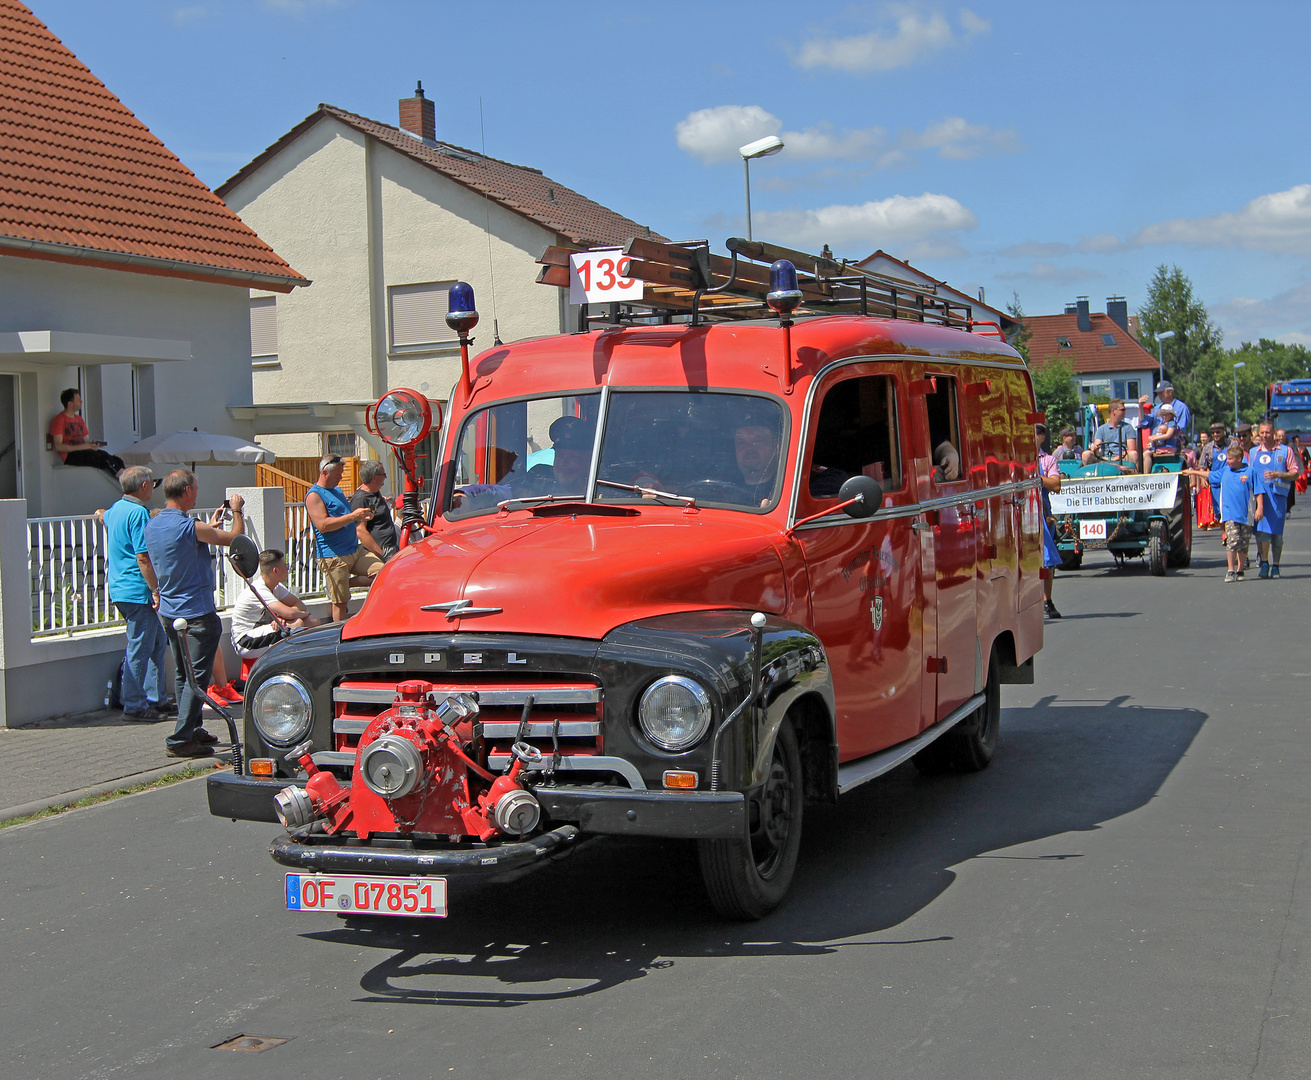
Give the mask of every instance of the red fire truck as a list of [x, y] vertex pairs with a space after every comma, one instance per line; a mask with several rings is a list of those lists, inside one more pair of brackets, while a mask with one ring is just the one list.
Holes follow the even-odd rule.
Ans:
[[[1001, 683], [1030, 682], [1043, 635], [1040, 506], [1035, 485], [1034, 399], [1026, 366], [999, 334], [935, 295], [831, 260], [733, 239], [731, 261], [699, 245], [631, 241], [614, 266], [642, 284], [642, 301], [582, 308], [578, 333], [496, 347], [469, 359], [450, 400], [427, 517], [408, 495], [412, 540], [380, 573], [360, 612], [344, 623], [294, 634], [262, 657], [247, 682], [243, 767], [208, 781], [214, 815], [284, 823], [271, 854], [287, 868], [288, 909], [432, 916], [446, 914], [446, 880], [454, 874], [500, 874], [564, 854], [587, 833], [695, 839], [710, 901], [726, 917], [758, 918], [782, 901], [795, 871], [806, 804], [827, 802], [907, 761], [928, 772], [982, 770], [997, 748]], [[382, 399], [374, 422], [411, 470], [428, 403], [404, 390]], [[476, 314], [469, 286], [454, 287], [450, 320], [465, 341]], [[545, 252], [543, 282], [566, 285], [572, 251]]]

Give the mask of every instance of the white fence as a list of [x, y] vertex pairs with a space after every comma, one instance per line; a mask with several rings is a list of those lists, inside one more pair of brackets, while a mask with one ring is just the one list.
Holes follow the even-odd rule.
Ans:
[[288, 588], [302, 599], [326, 596], [326, 589], [317, 559], [315, 541], [312, 526], [304, 503], [287, 503], [285, 510], [286, 560], [288, 568]]
[[[33, 639], [124, 625], [115, 606], [109, 601], [106, 564], [107, 540], [105, 527], [92, 516], [28, 519], [28, 549], [31, 592]], [[215, 569], [215, 600], [218, 611], [229, 609], [236, 600], [239, 579], [226, 558], [216, 557], [213, 564]], [[191, 517], [208, 521], [213, 509], [193, 509]], [[314, 596], [312, 592], [296, 590], [303, 596]], [[288, 507], [288, 526], [292, 522]], [[313, 565], [311, 537], [310, 560]]]

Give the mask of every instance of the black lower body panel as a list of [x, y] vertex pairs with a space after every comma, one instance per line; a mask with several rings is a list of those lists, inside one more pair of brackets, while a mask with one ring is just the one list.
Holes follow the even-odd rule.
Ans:
[[583, 833], [657, 836], [675, 838], [712, 839], [740, 839], [747, 835], [745, 799], [740, 792], [664, 791], [539, 786], [533, 790], [548, 820], [575, 822]]
[[276, 861], [286, 866], [310, 872], [397, 875], [439, 875], [498, 874], [524, 867], [567, 852], [578, 839], [579, 829], [565, 825], [524, 841], [489, 846], [437, 848], [393, 847], [380, 844], [352, 843], [330, 839], [325, 842], [303, 843], [289, 835], [277, 838], [270, 846], [270, 853]]

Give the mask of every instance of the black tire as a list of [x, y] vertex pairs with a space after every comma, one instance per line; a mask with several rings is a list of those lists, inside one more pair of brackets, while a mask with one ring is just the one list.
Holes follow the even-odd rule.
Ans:
[[987, 681], [984, 688], [985, 702], [970, 716], [912, 758], [917, 770], [926, 775], [978, 772], [987, 767], [995, 755], [1000, 729], [1000, 695], [999, 660], [995, 645], [989, 657]]
[[785, 897], [793, 878], [800, 848], [804, 803], [804, 783], [799, 748], [790, 718], [785, 718], [777, 732], [769, 774], [757, 797], [748, 800], [750, 835], [744, 840], [699, 840], [698, 853], [702, 876], [711, 904], [722, 917], [739, 920], [758, 920], [773, 910]]
[[1166, 552], [1167, 548], [1165, 531], [1166, 527], [1165, 522], [1158, 518], [1150, 521], [1147, 551], [1150, 573], [1154, 576], [1164, 576], [1166, 571]]
[[1179, 481], [1175, 504], [1168, 515], [1169, 557], [1169, 567], [1180, 569], [1189, 567], [1191, 563], [1193, 526], [1193, 505], [1191, 489], [1182, 476]]
[[1062, 562], [1059, 568], [1064, 571], [1073, 571], [1081, 568], [1083, 557], [1083, 552], [1079, 551], [1072, 551], [1060, 550]]

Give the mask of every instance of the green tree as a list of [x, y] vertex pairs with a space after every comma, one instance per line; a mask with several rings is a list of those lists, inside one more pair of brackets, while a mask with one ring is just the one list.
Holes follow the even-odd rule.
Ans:
[[1008, 341], [1021, 355], [1027, 364], [1031, 361], [1029, 350], [1029, 342], [1032, 337], [1032, 332], [1025, 319], [1025, 314], [1017, 291], [1013, 291], [1013, 299], [1006, 305], [1007, 313], [1018, 323], [1018, 329], [1012, 333]]
[[1221, 349], [1222, 333], [1210, 319], [1205, 305], [1195, 297], [1191, 281], [1178, 266], [1161, 264], [1156, 269], [1148, 288], [1148, 300], [1139, 310], [1142, 345], [1149, 351], [1158, 356], [1158, 335], [1168, 330], [1174, 332], [1175, 337], [1164, 342], [1164, 364], [1168, 377], [1179, 386], [1180, 396], [1192, 406], [1182, 392], [1182, 386], [1206, 356]]
[[1032, 379], [1038, 410], [1046, 412], [1046, 422], [1051, 433], [1053, 445], [1058, 441], [1055, 436], [1062, 427], [1073, 426], [1077, 429], [1080, 406], [1073, 365], [1068, 359], [1056, 358], [1047, 361], [1040, 368], [1032, 369]]

